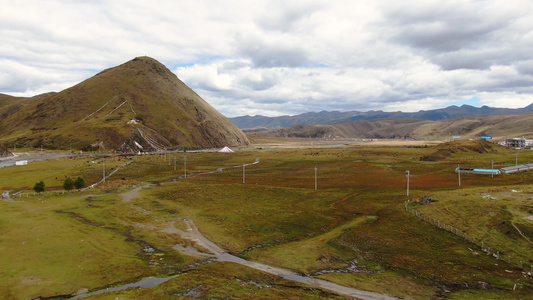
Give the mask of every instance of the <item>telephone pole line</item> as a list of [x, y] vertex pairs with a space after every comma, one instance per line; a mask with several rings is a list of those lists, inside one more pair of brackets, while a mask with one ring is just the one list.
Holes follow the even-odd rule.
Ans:
[[407, 173], [406, 177], [407, 175], [407, 196], [409, 196], [409, 192], [410, 178], [410, 171], [408, 170], [405, 172]]
[[315, 167], [315, 192], [317, 189], [317, 167]]

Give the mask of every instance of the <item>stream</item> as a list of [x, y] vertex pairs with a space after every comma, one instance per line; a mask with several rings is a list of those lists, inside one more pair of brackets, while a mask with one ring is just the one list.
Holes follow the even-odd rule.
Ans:
[[[212, 259], [206, 263], [219, 262], [229, 262], [238, 264], [271, 274], [278, 276], [284, 279], [301, 283], [314, 287], [328, 290], [338, 294], [364, 300], [391, 300], [397, 298], [383, 294], [355, 289], [337, 284], [324, 280], [307, 276], [303, 276], [289, 270], [264, 264], [259, 262], [249, 261], [230, 254], [226, 252], [217, 245], [203, 236], [199, 231], [192, 220], [188, 219], [183, 219], [188, 228], [185, 232], [177, 229], [173, 232], [179, 233], [182, 237], [193, 241], [200, 246], [208, 250], [212, 253], [205, 255]], [[149, 277], [138, 282], [98, 291], [77, 296], [70, 299], [79, 299], [103, 293], [117, 291], [132, 288], [148, 288], [156, 286], [181, 275], [177, 274], [169, 277]], [[188, 255], [193, 254], [189, 251], [183, 251]], [[168, 232], [169, 228], [164, 231]], [[174, 225], [171, 226], [175, 229]]]
[[[228, 253], [210, 240], [203, 236], [192, 220], [188, 219], [181, 219], [187, 224], [187, 229], [183, 230], [177, 229], [174, 225], [175, 222], [170, 223], [168, 228], [163, 229], [163, 232], [174, 233], [178, 233], [182, 238], [194, 241], [196, 245], [210, 252], [211, 253], [200, 252], [195, 249], [189, 249], [177, 244], [173, 249], [187, 255], [199, 256], [209, 258], [205, 263], [220, 262], [229, 262], [238, 264], [281, 277], [287, 280], [298, 282], [317, 288], [328, 290], [337, 294], [365, 300], [391, 300], [397, 298], [383, 294], [355, 289], [317, 278], [307, 276], [303, 276], [289, 270], [260, 263], [246, 260]], [[169, 277], [149, 277], [137, 282], [75, 296], [69, 299], [80, 299], [104, 293], [123, 290], [130, 288], [149, 288], [157, 286], [181, 275], [177, 274]], [[139, 192], [142, 187], [141, 186], [120, 195], [125, 203], [140, 196]], [[214, 171], [191, 174], [189, 176], [209, 174], [222, 171], [226, 169], [240, 167], [244, 165], [221, 168]], [[252, 163], [246, 164], [244, 166], [252, 165], [259, 163], [259, 158]]]
[[101, 290], [76, 296], [68, 299], [74, 300], [88, 297], [105, 293], [123, 290], [133, 288], [150, 288], [154, 287], [181, 275], [177, 274], [179, 275], [175, 275], [167, 277], [150, 277], [146, 278], [134, 283], [131, 283], [111, 288], [108, 288]]

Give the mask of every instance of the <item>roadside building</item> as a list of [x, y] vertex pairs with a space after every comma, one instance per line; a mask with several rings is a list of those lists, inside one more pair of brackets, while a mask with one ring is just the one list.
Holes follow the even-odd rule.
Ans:
[[471, 168], [461, 168], [457, 167], [455, 170], [456, 173], [464, 173], [473, 174], [492, 175], [490, 174], [498, 175], [501, 173], [500, 169], [491, 169]]
[[517, 148], [521, 148], [525, 147], [526, 143], [526, 139], [514, 138], [512, 139], [506, 139], [506, 143], [505, 143], [507, 147]]
[[533, 164], [526, 164], [522, 165], [514, 166], [502, 168], [499, 170], [504, 174], [508, 174], [518, 172], [533, 170]]

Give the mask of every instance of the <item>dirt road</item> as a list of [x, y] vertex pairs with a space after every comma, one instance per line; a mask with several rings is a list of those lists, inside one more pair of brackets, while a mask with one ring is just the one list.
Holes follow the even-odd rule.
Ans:
[[[242, 265], [258, 270], [279, 276], [285, 279], [303, 283], [318, 288], [328, 290], [341, 295], [367, 300], [383, 300], [398, 299], [387, 295], [373, 292], [365, 291], [343, 286], [324, 280], [311, 277], [302, 276], [289, 270], [264, 264], [243, 259], [228, 253], [216, 244], [205, 237], [202, 234], [191, 219], [181, 219], [185, 222], [187, 229], [183, 230], [176, 228], [175, 223], [177, 221], [172, 222], [165, 228], [161, 231], [168, 233], [177, 233], [183, 238], [194, 242], [194, 247], [190, 246], [185, 247], [179, 244], [173, 247], [175, 250], [187, 255], [209, 258], [215, 258], [216, 261], [236, 263]], [[141, 185], [129, 191], [121, 194], [123, 201], [128, 202], [136, 198], [140, 198]]]
[[[174, 224], [164, 232], [170, 232], [180, 234], [182, 238], [194, 241], [196, 246], [208, 250], [212, 255], [207, 255], [203, 252], [196, 250], [200, 255], [196, 256], [207, 256], [216, 257], [216, 261], [237, 263], [254, 269], [279, 276], [285, 279], [303, 283], [315, 287], [328, 290], [338, 294], [365, 300], [381, 300], [398, 299], [390, 296], [378, 293], [365, 291], [339, 285], [328, 281], [306, 276], [302, 276], [289, 270], [260, 263], [246, 260], [230, 254], [226, 252], [217, 245], [203, 236], [191, 219], [183, 219], [187, 226], [187, 230], [183, 231], [175, 228]], [[193, 255], [190, 249], [186, 250], [184, 254]], [[178, 250], [180, 248], [174, 248]]]

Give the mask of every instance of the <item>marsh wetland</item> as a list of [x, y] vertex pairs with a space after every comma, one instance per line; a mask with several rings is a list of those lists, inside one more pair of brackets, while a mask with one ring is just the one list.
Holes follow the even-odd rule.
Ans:
[[[150, 277], [171, 277], [155, 287], [135, 288], [88, 295], [87, 299], [338, 299], [367, 297], [422, 299], [527, 299], [533, 292], [533, 244], [533, 171], [495, 176], [464, 174], [459, 185], [456, 166], [487, 167], [493, 161], [499, 166], [515, 164], [516, 151], [480, 141], [461, 141], [428, 146], [354, 144], [330, 147], [311, 146], [277, 147], [258, 146], [229, 153], [203, 152], [183, 152], [137, 156], [105, 156], [107, 173], [130, 162], [93, 189], [62, 194], [62, 182], [67, 177], [83, 176], [88, 184], [101, 181], [103, 156], [76, 156], [31, 162], [27, 165], [0, 168], [0, 192], [11, 192], [11, 201], [0, 201], [0, 266], [0, 294], [6, 299], [64, 299], [138, 281]], [[484, 242], [484, 247], [494, 250], [486, 253], [478, 244], [414, 216], [405, 207], [454, 226]], [[30, 188], [39, 180], [46, 182], [46, 193], [34, 195]], [[533, 162], [533, 151], [521, 150], [518, 156], [522, 163]], [[333, 285], [363, 292], [358, 295], [331, 289]], [[426, 205], [419, 201], [426, 195], [435, 201]], [[410, 172], [408, 197], [406, 170]], [[249, 266], [269, 266], [273, 271]]]

